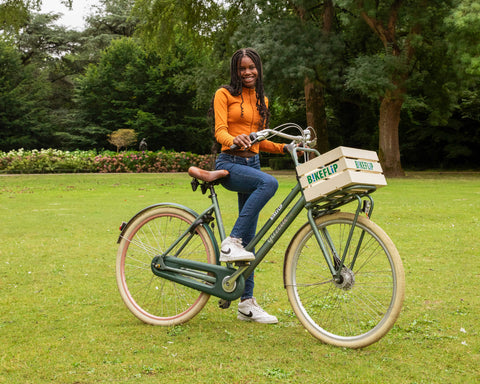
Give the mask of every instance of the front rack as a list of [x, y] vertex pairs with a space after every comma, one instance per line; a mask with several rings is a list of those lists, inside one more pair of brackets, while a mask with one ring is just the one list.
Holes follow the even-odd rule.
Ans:
[[322, 198], [312, 203], [307, 203], [307, 208], [312, 207], [313, 212], [315, 217], [321, 216], [330, 213], [338, 208], [356, 200], [359, 202], [366, 196], [368, 199], [362, 208], [365, 214], [370, 217], [372, 213], [374, 204], [370, 194], [376, 191], [377, 187], [370, 185], [362, 185], [358, 184], [343, 188], [337, 191], [333, 192]]

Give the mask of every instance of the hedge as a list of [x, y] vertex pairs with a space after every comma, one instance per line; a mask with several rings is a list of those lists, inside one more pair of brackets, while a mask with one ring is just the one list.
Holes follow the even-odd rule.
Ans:
[[148, 151], [132, 151], [117, 153], [110, 151], [106, 151], [99, 153], [95, 151], [63, 151], [54, 149], [30, 150], [19, 149], [8, 152], [0, 152], [0, 173], [83, 173], [87, 172], [108, 173], [149, 172], [186, 172], [191, 165], [207, 169], [212, 169], [214, 155], [199, 155], [188, 152], [176, 152], [163, 150], [158, 152]]

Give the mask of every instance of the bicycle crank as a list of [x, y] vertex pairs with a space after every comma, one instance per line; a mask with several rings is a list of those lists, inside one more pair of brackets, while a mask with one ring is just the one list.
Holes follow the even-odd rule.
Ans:
[[231, 276], [225, 276], [222, 281], [222, 287], [224, 291], [229, 293], [233, 292], [236, 288], [236, 281], [249, 266], [251, 264], [242, 262], [243, 263], [237, 263], [235, 264], [239, 267], [238, 268]]

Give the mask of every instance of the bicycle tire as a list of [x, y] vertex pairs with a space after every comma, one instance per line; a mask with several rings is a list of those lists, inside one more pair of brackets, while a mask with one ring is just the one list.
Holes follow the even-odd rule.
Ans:
[[[393, 242], [381, 228], [366, 217], [360, 216], [358, 218], [344, 265], [350, 267], [361, 233], [365, 233], [353, 270], [346, 269], [344, 285], [334, 282], [330, 271], [311, 227], [308, 223], [301, 228], [294, 237], [286, 253], [285, 266], [285, 284], [289, 300], [297, 317], [305, 328], [315, 337], [325, 343], [340, 347], [361, 348], [369, 345], [377, 341], [389, 332], [399, 315], [403, 304], [405, 285], [404, 269], [398, 252]], [[323, 238], [327, 231], [340, 257], [342, 257], [348, 235], [355, 216], [350, 213], [338, 212], [333, 214], [316, 218], [316, 224]], [[333, 260], [333, 252], [328, 248], [329, 257]]]
[[[124, 303], [135, 316], [147, 324], [169, 326], [185, 323], [201, 311], [209, 299], [210, 295], [157, 276], [151, 271], [151, 263], [154, 256], [162, 254], [191, 224], [196, 218], [193, 214], [182, 208], [167, 206], [158, 206], [145, 211], [131, 221], [120, 242], [116, 262], [116, 275], [117, 285]], [[195, 235], [183, 250], [179, 252], [178, 257], [215, 264], [215, 248], [209, 235], [204, 227], [197, 226]], [[178, 250], [174, 249], [172, 254]]]

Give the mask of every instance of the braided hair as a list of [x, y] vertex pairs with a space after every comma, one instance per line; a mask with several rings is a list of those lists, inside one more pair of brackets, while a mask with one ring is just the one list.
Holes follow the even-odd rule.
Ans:
[[[250, 58], [254, 63], [258, 73], [255, 89], [256, 93], [256, 106], [261, 118], [259, 125], [260, 130], [269, 127], [270, 113], [265, 102], [265, 97], [263, 81], [263, 69], [261, 59], [258, 53], [253, 48], [245, 48], [237, 51], [232, 55], [230, 66], [230, 84], [222, 87], [226, 88], [232, 96], [237, 96], [242, 95], [243, 84], [240, 74], [240, 66], [242, 58], [246, 56]], [[242, 116], [243, 118], [243, 95], [242, 97], [242, 102], [241, 106]]]

